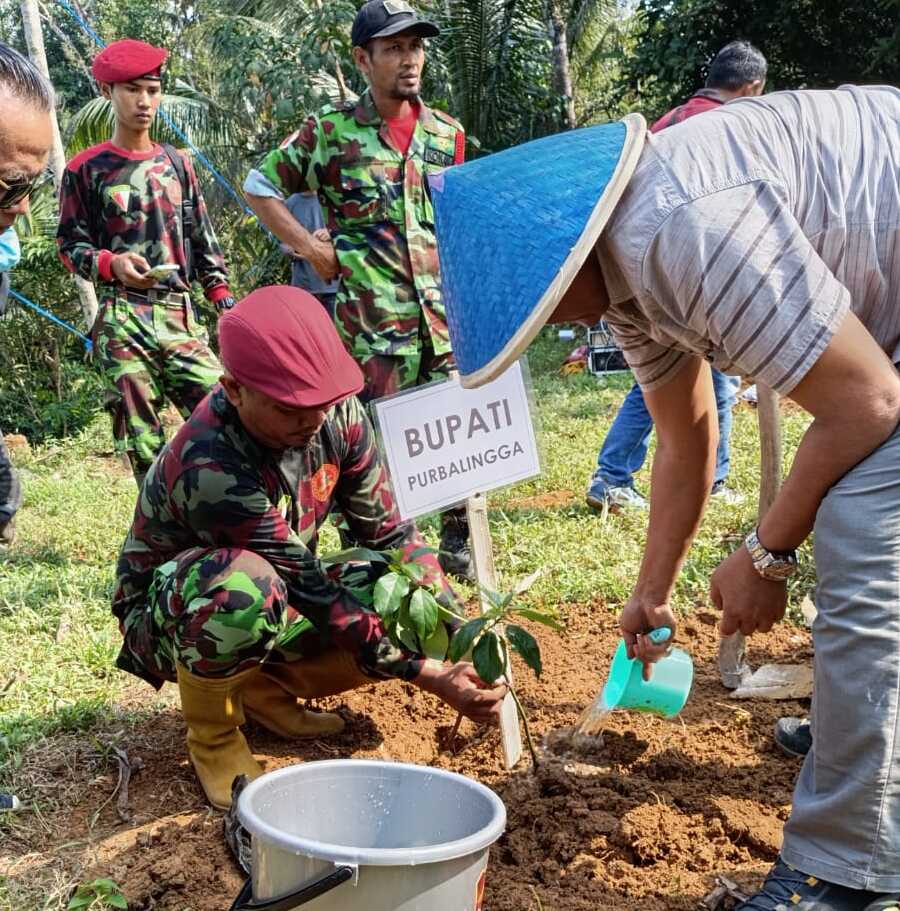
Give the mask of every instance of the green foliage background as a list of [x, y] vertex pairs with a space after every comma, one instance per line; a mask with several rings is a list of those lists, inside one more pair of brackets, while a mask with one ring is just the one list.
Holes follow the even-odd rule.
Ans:
[[[706, 65], [718, 48], [737, 36], [752, 39], [770, 58], [770, 88], [833, 86], [846, 82], [897, 82], [900, 77], [900, 0], [759, 0], [754, 5], [728, 0], [547, 0], [419, 0], [418, 6], [442, 25], [442, 36], [429, 44], [424, 99], [460, 118], [468, 131], [470, 156], [485, 154], [564, 128], [567, 102], [559, 93], [561, 69], [569, 69], [577, 125], [608, 121], [636, 109], [652, 120], [702, 85]], [[350, 98], [365, 88], [352, 62], [349, 31], [359, 0], [172, 0], [70, 0], [73, 7], [106, 42], [122, 37], [140, 38], [171, 48], [163, 110], [236, 189], [261, 155], [296, 129], [305, 114], [331, 101]], [[0, 427], [42, 440], [78, 431], [101, 406], [100, 384], [79, 340], [29, 311], [16, 307], [0, 324]], [[97, 93], [89, 68], [97, 46], [57, 0], [42, 5], [45, 44], [68, 156], [109, 137], [112, 127], [108, 105]], [[239, 295], [261, 284], [287, 280], [288, 264], [273, 242], [198, 161], [198, 172]], [[36, 200], [32, 217], [17, 224], [25, 255], [13, 278], [16, 290], [84, 330], [73, 285], [54, 254], [55, 202], [49, 189]], [[0, 39], [24, 50], [18, 2], [0, 0]], [[554, 50], [555, 22], [563, 22], [568, 59], [562, 60]], [[156, 137], [183, 144], [161, 118], [156, 118]]]

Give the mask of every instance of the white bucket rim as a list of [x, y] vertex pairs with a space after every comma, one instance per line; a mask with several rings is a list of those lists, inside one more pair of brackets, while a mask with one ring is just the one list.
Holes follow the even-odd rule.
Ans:
[[[454, 772], [425, 765], [364, 759], [339, 759], [299, 763], [265, 773], [247, 786], [240, 795], [238, 801], [238, 818], [251, 834], [287, 851], [330, 862], [358, 866], [404, 866], [436, 863], [455, 859], [484, 850], [500, 838], [506, 828], [506, 808], [500, 797], [491, 789], [476, 780]], [[442, 844], [409, 848], [360, 848], [333, 844], [283, 832], [261, 818], [251, 807], [257, 792], [281, 778], [288, 778], [300, 768], [349, 767], [374, 769], [404, 769], [461, 782], [479, 793], [492, 807], [492, 816], [488, 824], [469, 836]]]

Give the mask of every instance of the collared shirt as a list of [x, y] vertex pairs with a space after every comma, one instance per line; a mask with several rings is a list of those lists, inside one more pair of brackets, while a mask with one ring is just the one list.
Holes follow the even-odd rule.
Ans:
[[[319, 636], [354, 655], [362, 670], [373, 676], [413, 679], [422, 667], [422, 657], [392, 644], [378, 616], [359, 602], [329, 574], [316, 556], [319, 529], [335, 505], [347, 520], [353, 538], [363, 546], [378, 550], [424, 546], [414, 523], [401, 521], [387, 474], [378, 452], [372, 427], [355, 396], [332, 407], [323, 426], [307, 447], [275, 453], [261, 446], [247, 432], [220, 386], [216, 386], [197, 408], [153, 464], [141, 489], [131, 528], [119, 556], [112, 612], [123, 622], [130, 611], [147, 611], [148, 594], [156, 568], [192, 548], [236, 547], [252, 551], [268, 562], [286, 585], [290, 606], [314, 627]], [[133, 651], [127, 639], [119, 658], [119, 667], [153, 681], [152, 663]], [[432, 553], [417, 556], [436, 580], [444, 580]]]
[[714, 112], [648, 137], [638, 167], [596, 247], [612, 302], [605, 318], [641, 385], [650, 389], [668, 382], [691, 355], [704, 357], [720, 371], [756, 378], [786, 395], [798, 384], [825, 349], [848, 311], [852, 309], [894, 363], [900, 361], [900, 187], [900, 91], [894, 87], [845, 87], [839, 90], [786, 92], [730, 102]]
[[258, 170], [285, 196], [310, 190], [318, 193], [341, 269], [341, 288], [337, 296], [336, 324], [348, 349], [358, 360], [374, 354], [404, 356], [417, 354], [424, 339], [440, 354], [451, 350], [441, 292], [433, 209], [426, 181], [427, 175], [459, 161], [463, 128], [452, 117], [421, 104], [411, 143], [405, 155], [393, 145], [388, 127], [378, 112], [368, 91], [358, 101], [326, 108], [262, 160]]
[[[181, 268], [162, 285], [168, 291], [189, 292], [181, 215], [182, 184], [166, 151], [158, 144], [146, 152], [132, 152], [106, 142], [83, 151], [68, 163], [60, 186], [60, 216], [57, 238], [60, 257], [67, 269], [90, 281], [112, 283], [111, 262], [114, 255], [130, 251], [142, 255], [152, 267], [167, 264], [176, 264]], [[224, 257], [213, 230], [193, 167], [186, 153], [177, 151], [182, 157], [193, 203], [194, 223], [191, 241], [194, 270], [207, 298], [214, 302], [230, 295]]]
[[671, 110], [658, 119], [650, 128], [651, 132], [655, 133], [698, 114], [720, 107], [724, 102], [716, 95], [715, 90], [703, 88], [699, 90], [687, 101]]

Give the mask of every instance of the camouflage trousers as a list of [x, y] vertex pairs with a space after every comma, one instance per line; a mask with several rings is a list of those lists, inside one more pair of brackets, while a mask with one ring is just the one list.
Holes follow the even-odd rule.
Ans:
[[178, 304], [166, 302], [142, 303], [116, 296], [105, 298], [93, 332], [98, 361], [104, 380], [106, 409], [111, 415], [116, 453], [127, 453], [138, 485], [167, 440], [159, 415], [167, 399], [173, 402], [184, 418], [188, 416], [220, 377], [221, 367], [208, 345], [205, 331], [196, 321], [191, 303], [186, 297]]
[[381, 397], [438, 380], [447, 379], [455, 364], [452, 352], [437, 354], [430, 345], [422, 345], [416, 355], [394, 356], [376, 354], [367, 356], [358, 363], [364, 374], [365, 385], [358, 397], [365, 404]]
[[[132, 609], [125, 617], [123, 650], [127, 656], [122, 666], [143, 669], [149, 679], [174, 681], [176, 661], [198, 676], [219, 677], [241, 672], [261, 663], [273, 664], [316, 658], [333, 647], [289, 601], [286, 586], [270, 563], [254, 552], [239, 548], [195, 548], [185, 551], [156, 569], [145, 607]], [[374, 577], [375, 570], [365, 564], [355, 564], [333, 571], [342, 582], [355, 587]]]

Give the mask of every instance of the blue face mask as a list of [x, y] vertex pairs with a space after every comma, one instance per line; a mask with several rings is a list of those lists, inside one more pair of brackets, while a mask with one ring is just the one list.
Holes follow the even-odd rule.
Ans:
[[19, 263], [21, 252], [18, 237], [14, 229], [10, 228], [0, 234], [0, 273], [11, 271]]

